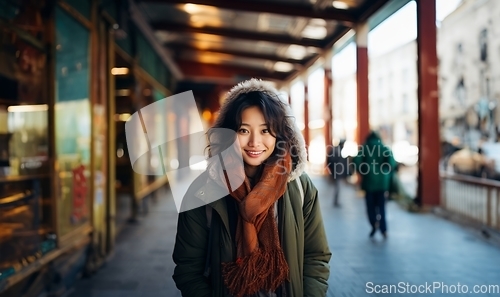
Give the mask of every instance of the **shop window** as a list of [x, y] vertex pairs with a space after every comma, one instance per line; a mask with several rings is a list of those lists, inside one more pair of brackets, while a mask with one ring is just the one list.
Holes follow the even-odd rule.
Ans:
[[75, 9], [81, 14], [88, 19], [90, 19], [91, 11], [91, 0], [65, 0], [69, 5]]
[[409, 114], [410, 110], [410, 106], [409, 98], [407, 94], [403, 94], [402, 97], [402, 103], [401, 101], [402, 106], [401, 110], [402, 114]]
[[49, 149], [47, 79], [47, 56], [40, 44], [44, 30], [44, 20], [41, 16], [39, 5], [26, 1], [30, 5], [21, 6], [21, 1], [0, 1], [0, 85], [0, 281], [11, 276], [55, 248], [55, 240], [52, 213], [53, 206], [50, 196], [51, 177], [49, 173]]
[[11, 20], [15, 18], [15, 17], [18, 13], [20, 9], [20, 1], [18, 1], [0, 0], [0, 18], [8, 20]]
[[55, 117], [56, 163], [57, 174], [56, 179], [58, 200], [60, 203], [58, 207], [58, 219], [60, 236], [64, 236], [89, 221], [89, 210], [91, 133], [91, 118], [89, 94], [89, 58], [90, 33], [88, 29], [62, 9], [58, 7], [55, 14], [56, 32], [56, 67], [55, 71], [56, 81]]
[[487, 51], [488, 45], [488, 33], [487, 29], [483, 29], [480, 33], [479, 38], [480, 58], [480, 59], [482, 62], [486, 62], [488, 58], [488, 49]]
[[117, 1], [107, 0], [105, 1], [101, 1], [101, 2], [100, 6], [102, 10], [112, 18], [112, 19], [117, 20], [118, 16], [118, 10]]
[[137, 51], [139, 63], [140, 67], [146, 71], [150, 75], [164, 86], [168, 88], [171, 83], [170, 81], [171, 77], [170, 72], [154, 49], [146, 39], [145, 37], [138, 33], [136, 37], [137, 39]]

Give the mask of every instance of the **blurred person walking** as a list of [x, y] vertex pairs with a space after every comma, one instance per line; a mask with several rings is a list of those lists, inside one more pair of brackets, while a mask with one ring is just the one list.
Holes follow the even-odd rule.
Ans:
[[345, 143], [345, 140], [341, 140], [338, 146], [329, 146], [327, 152], [327, 157], [326, 161], [328, 170], [334, 187], [333, 202], [333, 207], [340, 207], [339, 198], [340, 192], [340, 188], [345, 185], [345, 181], [349, 174], [348, 159], [343, 157], [341, 153]]
[[372, 130], [360, 148], [357, 155], [353, 160], [356, 172], [361, 176], [361, 189], [365, 191], [365, 196], [366, 208], [370, 225], [372, 229], [369, 235], [371, 239], [379, 229], [385, 239], [387, 237], [387, 228], [385, 210], [385, 204], [387, 195], [391, 185], [391, 173], [396, 167], [396, 162], [393, 157], [392, 151], [388, 147], [384, 145], [378, 133]]

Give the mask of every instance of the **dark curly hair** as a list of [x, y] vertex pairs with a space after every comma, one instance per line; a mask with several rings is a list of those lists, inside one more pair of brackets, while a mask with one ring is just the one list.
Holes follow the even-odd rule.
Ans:
[[[296, 149], [291, 143], [295, 133], [290, 122], [289, 116], [286, 112], [287, 107], [285, 103], [281, 101], [278, 95], [260, 91], [254, 91], [242, 94], [233, 100], [227, 103], [225, 115], [219, 115], [225, 117], [218, 121], [219, 125], [214, 125], [207, 133], [209, 143], [207, 147], [211, 156], [228, 147], [230, 143], [214, 150], [214, 147], [210, 140], [217, 129], [214, 128], [224, 128], [236, 131], [240, 128], [242, 120], [242, 115], [243, 111], [250, 107], [257, 107], [262, 111], [264, 118], [272, 136], [276, 138], [276, 146], [273, 155], [275, 155], [277, 149], [283, 149], [289, 152]], [[292, 158], [298, 154], [291, 152]]]

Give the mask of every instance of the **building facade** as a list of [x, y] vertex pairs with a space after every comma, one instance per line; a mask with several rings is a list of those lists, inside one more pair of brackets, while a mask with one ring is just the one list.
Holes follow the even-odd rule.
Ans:
[[390, 144], [402, 141], [407, 141], [412, 144], [416, 144], [418, 136], [417, 126], [418, 118], [417, 106], [418, 102], [417, 97], [417, 55], [416, 42], [412, 41], [406, 44], [380, 56], [370, 57], [369, 73], [370, 121], [370, 125], [381, 133], [384, 140]]
[[500, 64], [500, 46], [500, 2], [492, 0], [466, 0], [452, 13], [444, 19], [438, 32], [438, 55], [440, 63], [439, 72], [440, 106], [440, 117], [442, 121], [442, 128], [443, 138], [449, 141], [453, 139], [472, 149], [477, 149], [480, 141], [498, 142], [500, 115], [500, 110], [497, 106], [500, 102], [500, 69], [494, 66]]
[[[70, 0], [62, 1], [18, 1], [0, 0], [0, 296], [28, 296], [55, 295], [69, 288], [77, 275], [94, 272], [113, 249], [116, 235], [122, 223], [136, 214], [141, 201], [166, 182], [165, 177], [139, 175], [132, 171], [125, 138], [125, 123], [130, 115], [147, 105], [170, 95], [177, 84], [169, 66], [162, 58], [141, 26], [140, 21], [129, 16], [131, 11], [127, 1]], [[179, 158], [171, 153], [166, 158]], [[120, 205], [127, 205], [124, 213]]]

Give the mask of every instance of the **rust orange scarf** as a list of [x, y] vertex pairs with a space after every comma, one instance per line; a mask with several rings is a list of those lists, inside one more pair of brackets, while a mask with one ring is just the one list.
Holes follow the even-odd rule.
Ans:
[[[254, 294], [261, 290], [274, 292], [288, 277], [289, 268], [282, 249], [280, 245], [277, 225], [274, 214], [274, 203], [285, 193], [288, 178], [291, 171], [291, 158], [288, 154], [282, 158], [270, 157], [264, 165], [260, 179], [252, 189], [248, 177], [240, 187], [229, 194], [237, 201], [239, 212], [236, 233], [237, 261], [229, 263], [223, 263], [223, 275], [224, 281], [231, 294], [237, 297], [241, 297]], [[230, 175], [231, 171], [226, 173]]]

